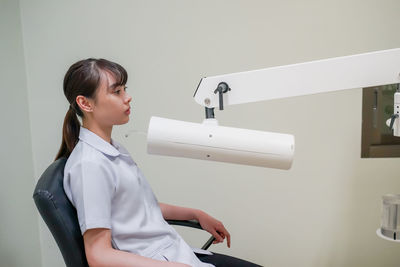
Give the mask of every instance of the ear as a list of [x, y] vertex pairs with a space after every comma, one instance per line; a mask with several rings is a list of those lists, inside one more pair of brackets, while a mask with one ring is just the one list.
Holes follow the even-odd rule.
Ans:
[[93, 101], [90, 99], [84, 96], [80, 95], [79, 94], [76, 98], [76, 102], [79, 107], [82, 111], [88, 112], [92, 112], [93, 110]]

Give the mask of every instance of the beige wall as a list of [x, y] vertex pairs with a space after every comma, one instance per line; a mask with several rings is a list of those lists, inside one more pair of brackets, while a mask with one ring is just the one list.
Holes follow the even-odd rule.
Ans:
[[[320, 1], [177, 1], [44, 1], [20, 0], [24, 41], [35, 178], [39, 176], [54, 158], [61, 140], [61, 126], [68, 105], [62, 93], [62, 78], [69, 65], [81, 58], [102, 57], [117, 61], [127, 68], [129, 75], [128, 90], [133, 96], [132, 118], [129, 124], [115, 128], [113, 137], [124, 143], [146, 175], [160, 201], [203, 209], [222, 220], [232, 234], [232, 248], [228, 249], [222, 245], [213, 246], [212, 250], [252, 260], [266, 266], [398, 266], [400, 261], [399, 246], [378, 238], [375, 234], [380, 222], [380, 197], [387, 192], [400, 192], [399, 159], [360, 159], [361, 129], [361, 89], [227, 107], [225, 111], [215, 113], [221, 125], [271, 131], [293, 133], [296, 137], [296, 157], [291, 171], [283, 171], [220, 163], [152, 156], [146, 154], [145, 137], [140, 135], [124, 136], [129, 129], [146, 130], [149, 118], [153, 115], [196, 122], [203, 120], [204, 110], [191, 99], [200, 77], [391, 48], [400, 47], [399, 18], [400, 2], [396, 0]], [[46, 227], [41, 224], [42, 252], [43, 266], [63, 266], [60, 254]], [[192, 245], [198, 245], [201, 234], [184, 230], [183, 234]]]
[[20, 12], [18, 1], [0, 0], [0, 119], [1, 123], [0, 154], [0, 248], [0, 267], [15, 267], [28, 266], [37, 267], [41, 266], [40, 245], [38, 227], [38, 217], [34, 207], [32, 196], [34, 184], [34, 177], [32, 157], [32, 148], [30, 127], [25, 65], [23, 51]]

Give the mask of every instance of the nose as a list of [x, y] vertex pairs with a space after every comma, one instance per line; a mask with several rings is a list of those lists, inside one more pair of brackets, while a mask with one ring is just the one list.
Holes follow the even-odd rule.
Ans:
[[125, 95], [125, 101], [126, 103], [130, 103], [132, 99], [132, 98], [127, 92]]

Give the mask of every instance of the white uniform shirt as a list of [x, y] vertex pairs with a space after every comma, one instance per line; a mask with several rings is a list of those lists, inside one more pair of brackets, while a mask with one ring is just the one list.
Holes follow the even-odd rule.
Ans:
[[202, 262], [196, 257], [192, 250], [173, 228], [164, 220], [157, 200], [144, 176], [128, 152], [123, 146], [111, 139], [111, 144], [86, 128], [80, 127], [79, 141], [66, 162], [64, 173], [64, 189], [68, 198], [76, 208], [82, 236], [86, 230], [94, 228], [106, 228], [111, 230], [113, 248], [160, 260], [185, 263], [196, 267], [214, 266]]

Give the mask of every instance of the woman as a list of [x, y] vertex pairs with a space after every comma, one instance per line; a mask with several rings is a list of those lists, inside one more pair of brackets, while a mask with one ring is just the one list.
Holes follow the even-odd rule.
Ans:
[[[69, 199], [76, 209], [85, 247], [86, 256], [90, 266], [233, 266], [257, 266], [250, 263], [231, 257], [214, 253], [213, 255], [195, 254], [174, 229], [164, 219], [187, 220], [197, 220], [203, 228], [212, 234], [216, 239], [215, 243], [223, 242], [226, 237], [228, 247], [230, 247], [230, 235], [222, 223], [200, 210], [175, 206], [158, 202], [144, 176], [125, 148], [111, 138], [113, 125], [120, 125], [129, 122], [131, 96], [126, 91], [127, 73], [121, 65], [102, 59], [91, 59], [78, 61], [70, 67], [65, 76], [63, 89], [70, 106], [65, 118], [63, 128], [63, 140], [56, 158], [68, 157], [64, 172], [64, 189]], [[82, 127], [78, 119], [77, 115], [82, 118]]]

